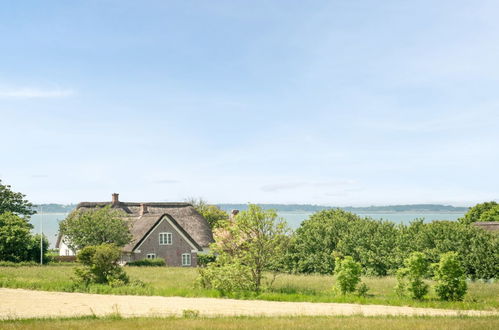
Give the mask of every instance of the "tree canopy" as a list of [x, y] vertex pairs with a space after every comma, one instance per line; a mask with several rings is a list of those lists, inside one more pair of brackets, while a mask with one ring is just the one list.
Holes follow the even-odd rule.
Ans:
[[203, 282], [207, 285], [215, 283], [225, 284], [217, 279], [224, 277], [228, 274], [234, 274], [230, 277], [235, 281], [242, 281], [246, 278], [244, 287], [256, 291], [261, 290], [263, 273], [267, 270], [273, 270], [285, 251], [288, 240], [287, 234], [288, 230], [286, 223], [277, 217], [277, 213], [273, 210], [264, 210], [259, 206], [250, 204], [247, 210], [241, 212], [231, 221], [226, 221], [215, 233], [216, 242], [209, 247], [217, 256], [217, 261], [208, 265], [208, 270], [204, 273], [211, 278]]
[[218, 227], [221, 223], [229, 218], [228, 214], [223, 210], [218, 207], [219, 206], [209, 204], [204, 200], [200, 198], [196, 199], [197, 198], [191, 198], [186, 201], [192, 204], [196, 211], [200, 213], [207, 221], [209, 225], [212, 229]]
[[87, 210], [75, 210], [64, 220], [59, 224], [60, 228], [60, 233], [65, 238], [65, 242], [74, 252], [88, 246], [94, 246], [107, 243], [122, 247], [132, 241], [132, 236], [129, 230], [129, 223], [123, 217], [122, 211], [108, 207], [98, 208]]
[[24, 194], [17, 192], [12, 191], [10, 185], [4, 185], [0, 179], [0, 214], [11, 212], [15, 214], [22, 215], [25, 217], [29, 217], [37, 212], [33, 208], [33, 204], [26, 200]]
[[499, 260], [496, 255], [499, 248], [499, 236], [480, 228], [454, 221], [435, 221], [427, 224], [421, 219], [413, 221], [408, 225], [397, 225], [384, 221], [365, 218], [340, 210], [325, 210], [314, 214], [298, 228], [292, 238], [292, 243], [287, 255], [286, 266], [289, 271], [305, 273], [331, 273], [335, 268], [334, 259], [335, 255], [351, 256], [356, 261], [361, 263], [364, 272], [368, 274], [381, 275], [393, 274], [404, 265], [404, 261], [413, 252], [423, 252], [429, 262], [438, 262], [441, 254], [449, 252], [456, 252], [468, 276], [472, 278], [491, 278], [499, 276]]
[[476, 222], [499, 221], [499, 204], [494, 201], [489, 201], [491, 202], [486, 202], [478, 204], [470, 208], [463, 218], [458, 219], [461, 223], [470, 224]]

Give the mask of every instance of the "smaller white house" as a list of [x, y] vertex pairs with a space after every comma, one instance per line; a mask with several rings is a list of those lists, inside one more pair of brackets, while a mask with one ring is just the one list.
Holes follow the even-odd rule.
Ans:
[[56, 245], [59, 249], [59, 256], [75, 256], [75, 255], [74, 251], [69, 248], [64, 241], [61, 236], [60, 234], [58, 237], [58, 239]]

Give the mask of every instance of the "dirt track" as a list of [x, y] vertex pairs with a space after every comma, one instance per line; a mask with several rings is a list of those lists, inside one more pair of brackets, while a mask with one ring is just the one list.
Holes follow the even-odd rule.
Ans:
[[231, 316], [235, 315], [258, 316], [323, 315], [363, 315], [367, 316], [382, 315], [399, 315], [414, 316], [418, 315], [437, 316], [452, 316], [461, 315], [476, 316], [499, 315], [499, 312], [483, 311], [464, 311], [424, 308], [400, 307], [394, 306], [325, 303], [285, 302], [204, 298], [163, 297], [151, 296], [130, 296], [34, 291], [19, 289], [10, 289], [0, 288], [0, 319], [55, 317], [67, 317], [89, 315], [93, 314], [100, 316], [117, 313], [124, 317], [141, 316], [181, 316], [185, 310], [198, 310], [200, 316]]

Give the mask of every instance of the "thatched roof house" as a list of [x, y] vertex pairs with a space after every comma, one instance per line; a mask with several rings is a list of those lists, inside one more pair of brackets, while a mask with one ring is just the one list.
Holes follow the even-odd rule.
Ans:
[[[214, 241], [211, 229], [205, 218], [198, 213], [192, 205], [188, 203], [170, 202], [166, 203], [160, 202], [141, 203], [137, 202], [120, 202], [117, 194], [113, 194], [112, 202], [82, 202], [77, 205], [76, 210], [93, 209], [99, 207], [111, 206], [112, 208], [121, 210], [125, 219], [129, 222], [132, 236], [132, 242], [123, 248], [126, 262], [147, 258], [151, 259], [160, 257], [165, 259], [168, 265], [177, 266], [195, 266], [198, 253], [207, 251], [209, 245]], [[60, 255], [67, 255], [63, 238], [59, 237], [55, 246], [60, 249]]]
[[476, 222], [472, 224], [474, 225], [481, 228], [482, 228], [486, 230], [493, 231], [499, 231], [499, 222]]

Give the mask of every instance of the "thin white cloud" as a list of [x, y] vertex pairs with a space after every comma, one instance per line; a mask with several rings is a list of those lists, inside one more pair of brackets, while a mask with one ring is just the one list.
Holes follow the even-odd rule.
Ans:
[[25, 99], [48, 98], [62, 98], [71, 96], [75, 94], [74, 90], [57, 88], [53, 89], [45, 89], [28, 87], [14, 88], [0, 88], [0, 99]]

